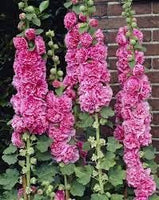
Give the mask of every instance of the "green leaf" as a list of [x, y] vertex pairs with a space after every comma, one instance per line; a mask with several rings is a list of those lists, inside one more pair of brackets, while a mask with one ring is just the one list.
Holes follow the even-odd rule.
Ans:
[[17, 200], [17, 190], [13, 190], [9, 191], [5, 191], [3, 194], [3, 200]]
[[18, 181], [19, 177], [19, 172], [15, 169], [8, 169], [7, 168], [6, 173], [0, 175], [0, 185], [2, 185], [5, 190], [11, 190], [15, 185]]
[[10, 164], [14, 164], [18, 161], [17, 160], [18, 155], [16, 154], [12, 154], [10, 155], [3, 155], [2, 158], [7, 164], [12, 165]]
[[159, 200], [159, 196], [156, 194], [154, 194], [151, 198], [150, 196], [150, 200]]
[[92, 194], [91, 196], [91, 200], [108, 200], [108, 197], [107, 196], [103, 194], [104, 195], [100, 194]]
[[93, 117], [91, 116], [87, 113], [80, 113], [79, 116], [80, 122], [78, 124], [79, 127], [84, 128], [91, 127], [94, 121]]
[[28, 13], [27, 12], [26, 17], [30, 22], [32, 20], [33, 16], [33, 14]]
[[3, 154], [12, 154], [16, 152], [17, 151], [17, 147], [12, 144], [10, 144], [9, 147], [6, 148], [3, 152]]
[[104, 107], [100, 112], [101, 116], [106, 119], [110, 117], [113, 117], [114, 115], [114, 111], [109, 107]]
[[36, 147], [39, 151], [43, 153], [43, 152], [47, 152], [49, 147], [52, 143], [52, 140], [48, 137], [44, 135], [42, 136], [38, 139]]
[[73, 164], [67, 164], [69, 165], [64, 165], [64, 166], [60, 168], [61, 173], [64, 175], [69, 175], [73, 174], [75, 169], [75, 165]]
[[85, 185], [89, 183], [91, 178], [92, 172], [92, 167], [89, 165], [82, 167], [76, 167], [75, 169], [75, 173], [78, 178], [77, 181], [83, 185]]
[[76, 181], [74, 181], [71, 186], [71, 188], [70, 192], [73, 196], [77, 196], [82, 197], [84, 193], [85, 189], [85, 187], [83, 185]]
[[100, 165], [101, 169], [109, 170], [110, 168], [114, 167], [116, 163], [115, 158], [115, 154], [112, 152], [107, 152], [105, 156], [102, 160]]
[[111, 196], [111, 200], [123, 200], [124, 198], [124, 196], [119, 194], [112, 194]]
[[83, 150], [85, 151], [89, 151], [91, 149], [90, 142], [85, 142], [83, 145]]
[[52, 160], [52, 156], [51, 156], [50, 152], [46, 152], [42, 153], [38, 151], [36, 153], [36, 157], [38, 161], [47, 161]]
[[124, 170], [122, 170], [121, 166], [116, 166], [118, 167], [111, 168], [108, 173], [109, 177], [109, 181], [112, 185], [116, 187], [116, 186], [124, 184], [123, 183], [124, 178], [125, 180], [126, 174]]
[[36, 34], [39, 35], [42, 33], [43, 33], [44, 30], [42, 29], [36, 29]]
[[121, 145], [114, 137], [108, 137], [107, 148], [108, 151], [112, 152], [116, 152], [116, 150], [120, 149], [122, 147], [122, 143]]
[[129, 62], [129, 66], [132, 68], [134, 68], [135, 64], [135, 60], [133, 60]]
[[96, 7], [94, 6], [92, 6], [88, 8], [88, 12], [91, 14], [94, 14], [96, 11]]
[[41, 22], [39, 18], [33, 18], [32, 21], [33, 24], [39, 27], [40, 25], [41, 27]]
[[154, 160], [155, 157], [154, 148], [151, 146], [147, 147], [146, 146], [143, 150], [144, 154], [143, 158], [147, 159], [148, 160]]
[[49, 1], [47, 0], [45, 1], [44, 1], [40, 4], [39, 9], [41, 13], [46, 9], [47, 9], [49, 5]]
[[52, 165], [43, 164], [37, 168], [36, 169], [34, 173], [36, 175], [37, 175], [39, 181], [44, 182], [42, 181], [47, 181], [51, 182], [52, 181], [54, 176], [58, 173], [58, 171], [57, 167]]
[[65, 3], [64, 2], [64, 7], [68, 9], [72, 4], [72, 2], [70, 1]]
[[76, 14], [80, 14], [81, 13], [80, 9], [80, 5], [74, 5], [72, 8], [72, 9]]

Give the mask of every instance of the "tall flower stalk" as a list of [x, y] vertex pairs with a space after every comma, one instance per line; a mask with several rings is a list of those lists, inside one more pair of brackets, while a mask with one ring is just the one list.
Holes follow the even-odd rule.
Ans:
[[156, 185], [151, 174], [151, 169], [145, 169], [141, 161], [140, 154], [140, 147], [148, 146], [151, 142], [150, 126], [151, 120], [150, 108], [147, 99], [150, 95], [151, 91], [150, 82], [149, 84], [148, 78], [145, 74], [145, 70], [143, 64], [144, 60], [144, 56], [142, 44], [143, 40], [143, 36], [142, 32], [138, 29], [137, 25], [137, 21], [134, 16], [134, 12], [131, 7], [132, 3], [132, 0], [125, 0], [123, 6], [124, 11], [123, 15], [126, 19], [127, 25], [126, 27], [120, 28], [117, 37], [117, 41], [119, 48], [117, 51], [117, 58], [118, 56], [117, 66], [119, 74], [119, 81], [121, 85], [122, 90], [116, 96], [117, 100], [116, 105], [116, 119], [117, 127], [114, 133], [115, 137], [120, 141], [123, 142], [124, 148], [124, 160], [127, 166], [127, 179], [128, 185], [134, 187], [136, 196], [135, 200], [148, 200], [150, 196], [154, 193], [156, 189]]

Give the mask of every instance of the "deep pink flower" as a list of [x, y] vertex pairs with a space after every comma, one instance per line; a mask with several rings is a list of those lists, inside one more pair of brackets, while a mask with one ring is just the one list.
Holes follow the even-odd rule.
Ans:
[[83, 21], [81, 22], [86, 22], [87, 18], [87, 16], [86, 16], [81, 13], [79, 15], [79, 20]]
[[36, 35], [35, 29], [31, 28], [30, 28], [26, 30], [25, 33], [25, 37], [29, 40], [34, 40]]
[[89, 25], [92, 27], [97, 27], [98, 25], [98, 20], [93, 18], [89, 20]]
[[39, 55], [45, 54], [46, 53], [45, 44], [43, 38], [41, 36], [37, 36], [35, 39], [35, 43], [36, 49]]
[[22, 140], [21, 136], [18, 132], [14, 132], [12, 135], [12, 139], [11, 140], [13, 144], [14, 145], [18, 147], [19, 148], [21, 148], [25, 146], [24, 142]]
[[80, 42], [82, 46], [83, 47], [87, 48], [91, 45], [93, 40], [92, 36], [88, 33], [84, 33], [82, 34], [81, 34], [80, 38]]
[[54, 200], [65, 200], [65, 191], [61, 190], [58, 190], [55, 194]]
[[67, 13], [64, 19], [64, 24], [67, 29], [69, 29], [73, 28], [73, 27], [77, 22], [77, 17], [75, 13], [74, 12], [71, 12]]

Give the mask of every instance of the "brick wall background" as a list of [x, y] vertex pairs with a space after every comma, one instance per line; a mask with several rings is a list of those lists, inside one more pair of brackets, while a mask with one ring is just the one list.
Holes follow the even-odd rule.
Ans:
[[[144, 45], [147, 49], [146, 54], [145, 52], [146, 57], [145, 66], [147, 69], [147, 73], [152, 84], [152, 95], [149, 101], [152, 108], [152, 113], [153, 117], [152, 126], [153, 144], [156, 148], [157, 152], [156, 153], [156, 158], [159, 163], [159, 1], [147, 0], [148, 1], [139, 0], [134, 2], [133, 6], [136, 12], [136, 17], [138, 21], [138, 25], [144, 34]], [[121, 5], [120, 0], [95, 0], [97, 9], [95, 16], [99, 19], [99, 25], [101, 29], [103, 29], [106, 35], [106, 41], [109, 47], [108, 52], [108, 58], [109, 68], [111, 72], [112, 77], [111, 84], [114, 91], [114, 95], [118, 92], [119, 86], [117, 82], [116, 58], [115, 57], [117, 46], [115, 42], [115, 38], [119, 27], [125, 25], [125, 21], [121, 15], [122, 9]]]

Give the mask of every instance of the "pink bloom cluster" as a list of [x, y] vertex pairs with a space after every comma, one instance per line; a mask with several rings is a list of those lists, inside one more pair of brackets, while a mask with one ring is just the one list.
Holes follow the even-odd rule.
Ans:
[[[40, 135], [46, 131], [48, 124], [46, 118], [46, 108], [45, 97], [48, 91], [46, 80], [46, 63], [43, 59], [41, 55], [45, 53], [45, 45], [43, 40], [41, 36], [36, 36], [34, 29], [28, 29], [25, 34], [26, 38], [17, 36], [13, 39], [14, 45], [16, 49], [16, 54], [13, 68], [14, 66], [15, 75], [13, 79], [13, 84], [17, 91], [17, 94], [12, 97], [11, 102], [15, 111], [15, 114], [12, 121], [12, 127], [14, 128], [14, 132], [12, 136], [12, 141], [15, 146], [21, 147], [24, 145], [21, 139], [21, 135], [25, 132], [28, 132], [32, 134], [38, 134]], [[28, 40], [33, 40], [35, 47], [33, 51], [29, 50], [28, 44]]]
[[[104, 106], [108, 106], [109, 103], [112, 97], [112, 90], [108, 84], [110, 80], [110, 74], [107, 68], [106, 58], [107, 56], [107, 49], [104, 44], [104, 36], [101, 30], [99, 29], [95, 32], [93, 36], [89, 33], [85, 32], [81, 34], [79, 31], [80, 23], [78, 23], [77, 16], [71, 12], [66, 15], [64, 20], [65, 26], [68, 30], [65, 40], [66, 45], [68, 49], [66, 54], [67, 68], [67, 75], [64, 80], [64, 84], [69, 87], [73, 88], [72, 87], [78, 84], [79, 86], [78, 90], [79, 100], [81, 110], [87, 112], [92, 113], [97, 112]], [[96, 26], [97, 22], [92, 19], [91, 21], [93, 25], [91, 26]]]
[[65, 192], [62, 190], [58, 190], [55, 195], [54, 200], [65, 200], [66, 199], [65, 196]]
[[53, 92], [49, 92], [47, 96], [46, 103], [47, 101], [47, 119], [49, 122], [49, 126], [48, 133], [49, 137], [53, 139], [54, 142], [51, 146], [51, 151], [57, 162], [64, 162], [65, 164], [72, 163], [76, 162], [79, 158], [79, 152], [76, 146], [77, 145], [72, 145], [68, 143], [75, 134], [74, 123], [74, 117], [72, 113], [72, 100], [67, 94], [63, 94], [63, 95], [59, 97], [55, 96]]
[[[117, 66], [119, 74], [119, 80], [123, 89], [116, 96], [117, 100], [115, 108], [116, 108], [116, 121], [118, 125], [114, 133], [116, 139], [123, 142], [124, 146], [124, 160], [127, 166], [127, 180], [129, 185], [135, 188], [135, 193], [136, 197], [135, 200], [148, 200], [151, 195], [153, 194], [156, 189], [156, 185], [150, 173], [152, 171], [149, 169], [144, 169], [144, 168], [141, 162], [139, 153], [140, 147], [147, 146], [151, 143], [150, 125], [151, 121], [151, 117], [149, 105], [146, 100], [150, 96], [151, 90], [150, 84], [147, 77], [144, 73], [144, 69], [143, 64], [144, 60], [144, 56], [143, 52], [135, 51], [135, 65], [133, 69], [129, 65], [129, 59], [132, 53], [128, 50], [128, 46], [130, 46], [129, 41], [126, 37], [127, 28], [125, 27], [119, 29], [117, 40], [119, 47], [117, 51], [117, 55], [118, 59]], [[142, 43], [143, 35], [138, 29], [134, 29], [134, 36], [137, 37], [139, 42]]]

